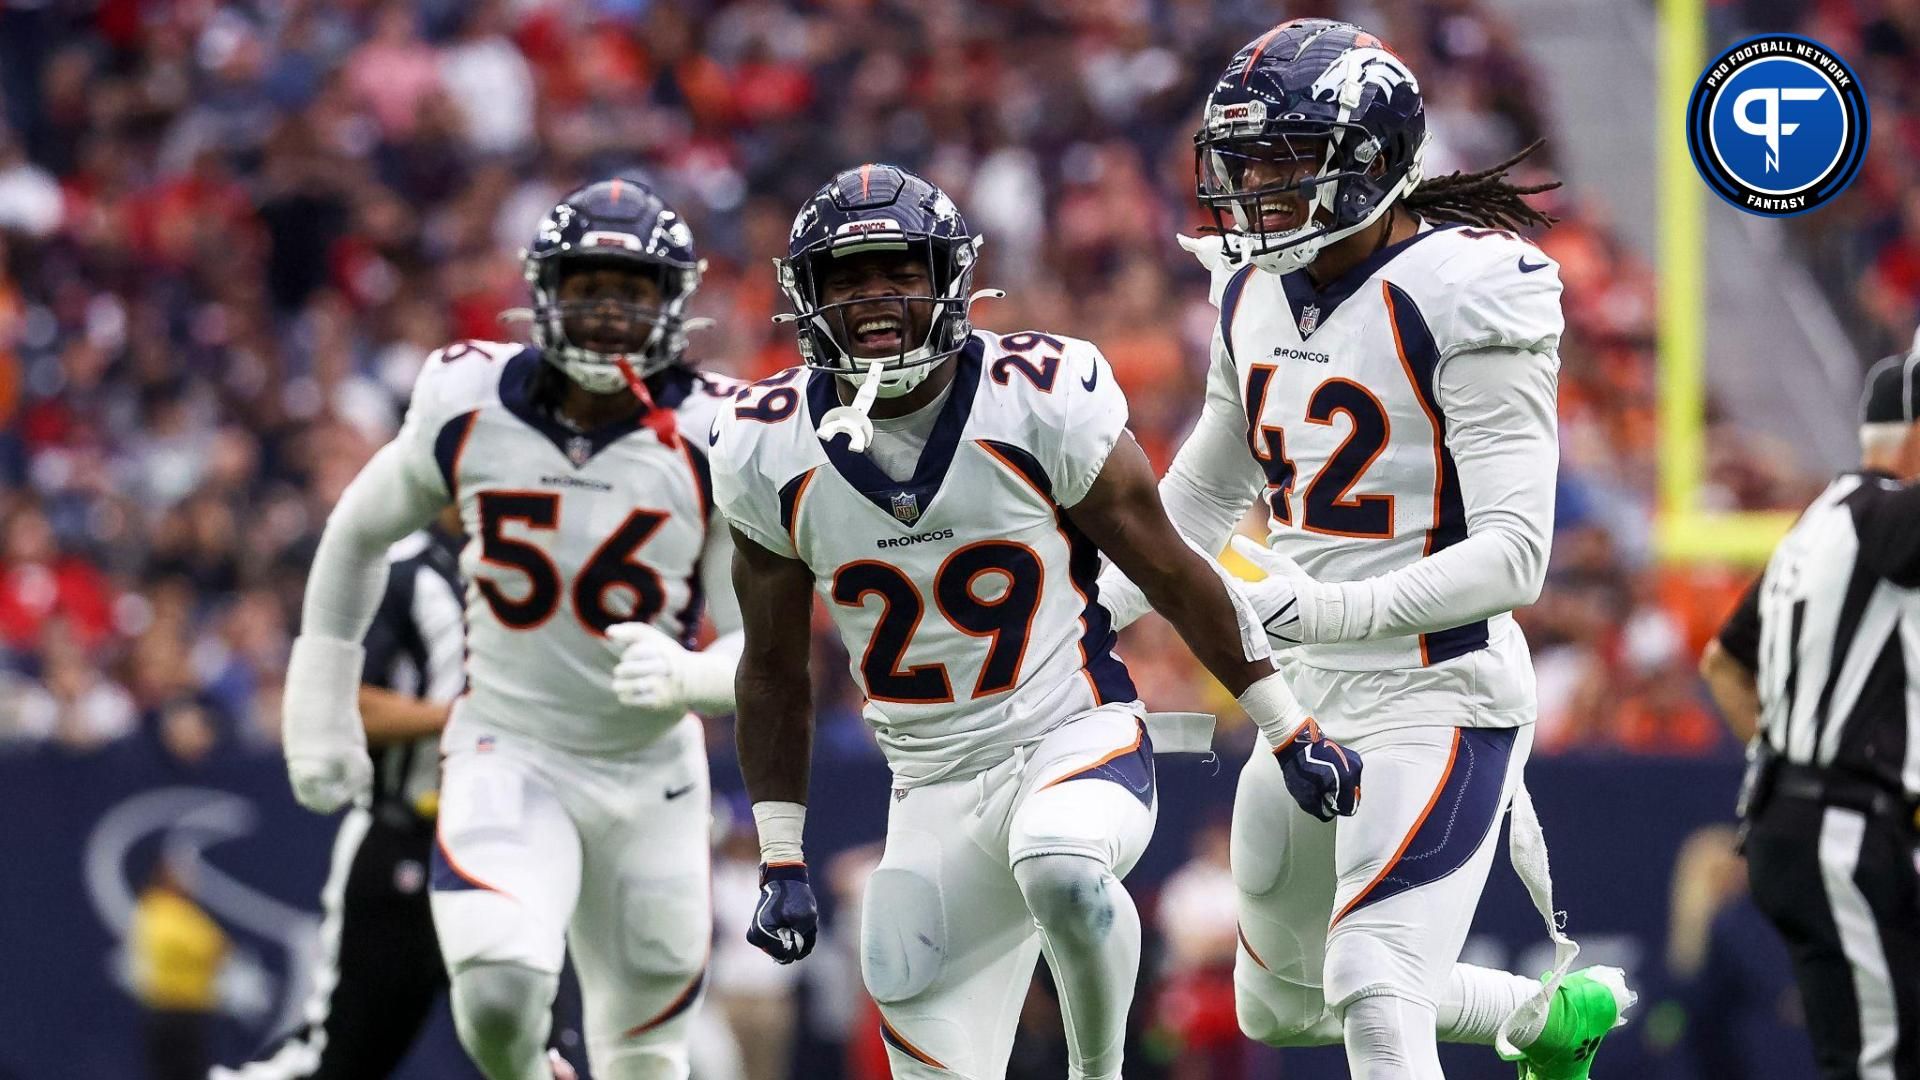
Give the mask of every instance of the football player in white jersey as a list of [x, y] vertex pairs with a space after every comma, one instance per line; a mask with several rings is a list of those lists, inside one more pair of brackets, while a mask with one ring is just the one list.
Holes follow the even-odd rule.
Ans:
[[[939, 188], [894, 165], [867, 165], [838, 175], [801, 208], [780, 273], [806, 363], [749, 387], [721, 416], [712, 437], [717, 501], [736, 532], [735, 582], [747, 637], [738, 676], [738, 749], [762, 844], [762, 895], [748, 939], [784, 962], [812, 948], [815, 912], [801, 845], [811, 737], [808, 614], [817, 589], [841, 635], [894, 781], [885, 852], [862, 903], [862, 965], [896, 1077], [1002, 1077], [1036, 958], [1044, 951], [1061, 992], [1073, 1078], [1116, 1078], [1139, 958], [1140, 919], [1120, 880], [1144, 850], [1156, 813], [1152, 753], [1204, 748], [1212, 725], [1146, 724], [1094, 585], [1102, 551], [1129, 571], [1276, 741], [1310, 725], [1270, 662], [1265, 633], [1218, 566], [1182, 542], [1157, 503], [1151, 466], [1126, 431], [1127, 405], [1104, 358], [1089, 342], [1033, 331], [1002, 335], [973, 330], [966, 315], [979, 240]], [[1337, 762], [1317, 771], [1331, 798], [1351, 802], [1360, 764], [1323, 739], [1309, 749]]]
[[[1528, 206], [1500, 168], [1423, 180], [1426, 123], [1416, 76], [1378, 38], [1351, 24], [1304, 18], [1273, 28], [1237, 53], [1211, 93], [1196, 141], [1199, 197], [1213, 212], [1219, 236], [1182, 242], [1213, 270], [1219, 317], [1203, 414], [1160, 486], [1163, 503], [1189, 541], [1218, 553], [1255, 497], [1265, 496], [1271, 548], [1236, 540], [1270, 575], [1251, 593], [1282, 656], [1282, 669], [1325, 733], [1366, 759], [1366, 799], [1356, 814], [1329, 825], [1300, 810], [1276, 761], [1256, 754], [1241, 773], [1231, 852], [1242, 914], [1235, 987], [1242, 1030], [1274, 1046], [1344, 1042], [1355, 1078], [1440, 1078], [1435, 1037], [1496, 1045], [1533, 1080], [1587, 1077], [1594, 1050], [1632, 999], [1617, 968], [1567, 973], [1575, 947], [1553, 926], [1543, 844], [1521, 781], [1537, 708], [1529, 652], [1510, 612], [1535, 600], [1547, 571], [1557, 458], [1556, 387], [1562, 319], [1557, 265], [1511, 229], [1552, 221]], [[1544, 982], [1457, 963], [1509, 804], [1514, 807], [1515, 864], [1548, 919], [1557, 965]], [[1146, 607], [1113, 571], [1101, 589], [1123, 626]]]
[[[646, 186], [619, 178], [581, 188], [552, 209], [525, 258], [535, 345], [460, 342], [428, 357], [400, 435], [377, 453], [339, 499], [315, 556], [286, 683], [285, 752], [297, 796], [323, 813], [364, 794], [369, 767], [353, 700], [363, 653], [358, 643], [381, 593], [384, 547], [452, 502], [463, 520], [469, 684], [445, 728], [438, 836], [431, 873], [432, 905], [462, 1043], [489, 1080], [547, 1077], [548, 1012], [569, 940], [583, 992], [589, 1061], [596, 1077], [685, 1078], [689, 1013], [702, 990], [710, 932], [708, 767], [698, 712], [729, 712], [740, 633], [729, 581], [730, 533], [714, 519], [704, 434], [736, 386], [687, 367], [685, 306], [702, 273], [687, 225]], [[704, 605], [722, 635], [702, 652], [690, 647]]]

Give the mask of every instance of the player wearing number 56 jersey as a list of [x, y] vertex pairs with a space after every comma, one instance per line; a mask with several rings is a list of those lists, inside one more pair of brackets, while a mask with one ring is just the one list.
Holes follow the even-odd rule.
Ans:
[[[582, 986], [589, 1059], [597, 1077], [685, 1078], [688, 1011], [701, 993], [711, 921], [708, 899], [708, 779], [698, 712], [730, 711], [739, 622], [728, 581], [729, 533], [714, 520], [704, 434], [735, 386], [686, 366], [684, 306], [701, 273], [687, 226], [646, 186], [616, 179], [578, 190], [551, 211], [527, 256], [535, 346], [468, 341], [436, 352], [425, 362], [401, 433], [354, 479], [330, 518], [313, 567], [286, 692], [286, 755], [298, 795], [323, 810], [359, 793], [365, 747], [347, 729], [361, 655], [356, 642], [379, 597], [383, 545], [450, 502], [458, 507], [467, 538], [459, 563], [465, 584], [469, 688], [454, 708], [444, 736], [439, 828], [431, 875], [433, 909], [463, 1045], [491, 1080], [546, 1076], [547, 1016], [568, 938]], [[692, 651], [693, 633], [708, 606], [721, 636], [705, 651]]]
[[1044, 951], [1064, 1000], [1073, 1077], [1116, 1078], [1140, 944], [1138, 915], [1119, 881], [1143, 851], [1156, 813], [1152, 740], [1094, 585], [1101, 551], [1129, 569], [1215, 672], [1268, 728], [1303, 728], [1307, 719], [1273, 670], [1263, 633], [1215, 565], [1182, 543], [1156, 502], [1151, 467], [1125, 430], [1127, 405], [1106, 362], [1089, 342], [1037, 331], [1002, 335], [973, 330], [966, 315], [979, 241], [941, 190], [898, 167], [871, 164], [838, 175], [801, 209], [781, 271], [807, 363], [748, 388], [721, 415], [712, 436], [717, 500], [736, 533], [736, 580], [746, 637], [739, 675], [738, 748], [763, 847], [763, 895], [748, 939], [785, 963], [811, 949], [815, 915], [801, 847], [811, 727], [807, 671], [809, 594], [818, 592], [840, 634], [895, 781], [885, 852], [862, 905], [862, 975], [879, 1008], [895, 1077], [1001, 1077], [1036, 956]]
[[[1214, 86], [1195, 142], [1200, 201], [1213, 211], [1218, 237], [1182, 241], [1210, 267], [1219, 317], [1202, 417], [1160, 487], [1170, 514], [1191, 541], [1217, 553], [1256, 498], [1267, 513], [1270, 548], [1244, 541], [1243, 553], [1270, 573], [1251, 593], [1283, 658], [1282, 667], [1327, 734], [1366, 757], [1366, 800], [1352, 816], [1327, 824], [1300, 813], [1276, 761], [1256, 754], [1242, 772], [1233, 827], [1233, 871], [1240, 893], [1242, 948], [1235, 975], [1240, 1024], [1250, 1036], [1281, 1046], [1344, 1041], [1354, 1077], [1439, 1080], [1435, 1037], [1498, 1044], [1534, 1080], [1586, 1077], [1594, 1048], [1630, 1000], [1617, 969], [1567, 973], [1573, 947], [1550, 923], [1559, 961], [1546, 984], [1456, 963], [1493, 856], [1500, 817], [1514, 805], [1515, 862], [1542, 909], [1551, 913], [1543, 847], [1520, 777], [1534, 730], [1534, 683], [1527, 646], [1510, 613], [1539, 594], [1550, 544], [1557, 449], [1555, 394], [1562, 318], [1557, 264], [1509, 229], [1552, 221], [1528, 207], [1503, 171], [1424, 177], [1425, 113], [1415, 74], [1377, 38], [1352, 24], [1306, 18], [1278, 26], [1241, 49]], [[1101, 590], [1123, 623], [1143, 608], [1116, 577]]]

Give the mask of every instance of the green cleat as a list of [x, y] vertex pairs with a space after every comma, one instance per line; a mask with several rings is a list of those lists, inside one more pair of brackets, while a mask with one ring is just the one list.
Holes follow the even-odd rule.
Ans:
[[1600, 1043], [1615, 1028], [1625, 1024], [1624, 1013], [1638, 998], [1626, 985], [1624, 972], [1615, 967], [1596, 966], [1569, 973], [1556, 990], [1541, 1036], [1522, 1050], [1518, 1063], [1519, 1080], [1587, 1080]]

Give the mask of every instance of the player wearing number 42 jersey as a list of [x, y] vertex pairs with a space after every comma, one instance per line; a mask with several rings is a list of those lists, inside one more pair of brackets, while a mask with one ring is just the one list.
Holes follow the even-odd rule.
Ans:
[[[362, 657], [357, 643], [379, 599], [385, 546], [452, 502], [463, 519], [469, 685], [447, 724], [431, 899], [462, 1044], [490, 1080], [548, 1076], [547, 1018], [568, 939], [582, 987], [589, 1059], [596, 1077], [672, 1080], [686, 1077], [689, 1011], [701, 994], [711, 922], [708, 888], [709, 779], [697, 712], [730, 711], [739, 622], [726, 574], [732, 556], [728, 530], [714, 525], [704, 434], [735, 386], [686, 367], [684, 306], [701, 276], [688, 227], [646, 186], [616, 179], [582, 188], [552, 209], [524, 260], [533, 295], [533, 347], [469, 341], [433, 353], [424, 364], [401, 434], [372, 458], [331, 514], [312, 570], [286, 690], [286, 756], [300, 801], [324, 812], [363, 791], [367, 760], [352, 702]], [[690, 647], [704, 606], [722, 635], [703, 652]]]
[[811, 729], [806, 612], [817, 589], [842, 637], [894, 780], [885, 851], [862, 904], [862, 965], [895, 1077], [1001, 1077], [1035, 961], [1044, 952], [1062, 996], [1074, 1078], [1118, 1077], [1123, 1033], [1139, 960], [1139, 918], [1120, 880], [1143, 851], [1157, 811], [1152, 753], [1182, 749], [1169, 725], [1148, 728], [1095, 588], [1101, 551], [1129, 570], [1218, 675], [1268, 728], [1301, 728], [1306, 717], [1274, 671], [1259, 624], [1215, 565], [1182, 543], [1157, 503], [1150, 466], [1125, 431], [1126, 403], [1106, 362], [1089, 342], [1037, 332], [1000, 335], [973, 330], [966, 315], [979, 240], [941, 190], [898, 167], [871, 164], [838, 175], [800, 210], [780, 273], [806, 364], [750, 387], [722, 412], [712, 436], [717, 500], [736, 533], [736, 580], [746, 637], [738, 678], [738, 747], [764, 856], [762, 897], [748, 939], [785, 963], [812, 948], [815, 914], [801, 843]]
[[[1352, 24], [1305, 18], [1276, 27], [1239, 51], [1215, 85], [1195, 141], [1200, 200], [1213, 211], [1219, 236], [1182, 242], [1210, 267], [1219, 317], [1203, 414], [1160, 487], [1168, 511], [1190, 541], [1217, 553], [1256, 497], [1269, 515], [1270, 549], [1241, 539], [1235, 546], [1269, 573], [1250, 593], [1283, 657], [1282, 669], [1325, 733], [1366, 760], [1366, 799], [1348, 813], [1301, 814], [1290, 799], [1284, 764], [1258, 754], [1242, 770], [1233, 823], [1232, 868], [1240, 894], [1241, 949], [1234, 974], [1240, 1023], [1248, 1035], [1279, 1046], [1343, 1042], [1356, 1079], [1439, 1080], [1436, 1038], [1495, 1044], [1532, 1080], [1587, 1077], [1596, 1047], [1632, 999], [1617, 968], [1568, 972], [1575, 946], [1554, 925], [1543, 843], [1520, 777], [1534, 730], [1534, 683], [1526, 644], [1510, 612], [1537, 596], [1548, 560], [1557, 450], [1554, 397], [1562, 321], [1556, 263], [1508, 229], [1547, 222], [1503, 176], [1504, 169], [1423, 179], [1425, 114], [1415, 74], [1377, 38]], [[1556, 966], [1544, 983], [1457, 962], [1509, 803], [1513, 808], [1514, 860], [1556, 942]], [[1145, 608], [1115, 573], [1101, 589], [1123, 624]]]

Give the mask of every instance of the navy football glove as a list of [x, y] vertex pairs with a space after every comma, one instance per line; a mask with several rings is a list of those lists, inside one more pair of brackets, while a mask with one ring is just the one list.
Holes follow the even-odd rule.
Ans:
[[792, 963], [807, 956], [815, 944], [818, 921], [818, 910], [804, 863], [761, 866], [761, 895], [746, 936], [748, 942], [782, 964]]
[[1322, 821], [1331, 821], [1337, 816], [1350, 816], [1356, 811], [1361, 795], [1360, 783], [1363, 765], [1360, 755], [1322, 736], [1316, 722], [1309, 717], [1294, 733], [1292, 738], [1275, 750], [1288, 791], [1301, 807]]

